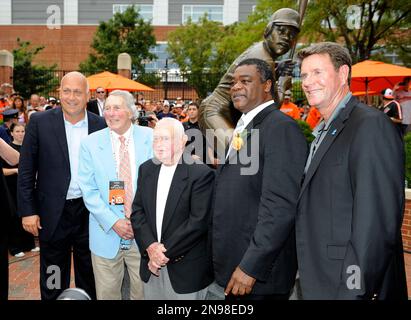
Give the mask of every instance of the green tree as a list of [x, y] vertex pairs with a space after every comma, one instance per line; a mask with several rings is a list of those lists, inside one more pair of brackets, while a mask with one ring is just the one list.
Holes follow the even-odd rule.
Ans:
[[408, 182], [409, 187], [411, 187], [411, 133], [407, 133], [404, 138], [405, 156], [406, 160], [405, 161], [405, 177]]
[[410, 35], [409, 28], [411, 24], [411, 2], [408, 0], [364, 0], [360, 1], [346, 0], [339, 1], [331, 0], [311, 0], [307, 8], [307, 14], [304, 23], [304, 33], [309, 41], [318, 41], [322, 39], [330, 41], [342, 41], [350, 53], [354, 63], [372, 58], [373, 56], [384, 48], [392, 50], [394, 45], [399, 50], [398, 44], [400, 40], [409, 49], [410, 43]]
[[207, 93], [213, 90], [217, 84], [222, 74], [222, 69], [221, 65], [226, 61], [220, 57], [216, 48], [216, 43], [221, 40], [225, 33], [224, 28], [221, 23], [209, 20], [205, 14], [196, 24], [190, 20], [184, 25], [169, 34], [167, 49], [171, 57], [178, 65], [185, 78], [188, 82], [196, 91], [200, 98], [206, 97]]
[[94, 36], [93, 41], [91, 46], [94, 50], [85, 61], [80, 64], [80, 71], [89, 74], [104, 70], [115, 72], [117, 71], [117, 58], [119, 54], [124, 52], [130, 54], [132, 61], [132, 67], [139, 74], [144, 73], [144, 66], [141, 61], [156, 59], [155, 55], [149, 52], [150, 48], [156, 45], [153, 29], [150, 23], [144, 21], [134, 6], [130, 6], [124, 13], [116, 13], [113, 18], [106, 22], [100, 22], [99, 26]]
[[32, 47], [30, 41], [23, 41], [18, 38], [17, 41], [18, 47], [12, 51], [14, 58], [14, 66], [13, 75], [14, 89], [22, 96], [26, 99], [30, 97], [31, 94], [36, 93], [43, 95], [48, 95], [48, 93], [55, 90], [58, 85], [58, 80], [54, 75], [57, 65], [53, 65], [49, 67], [41, 65], [34, 65], [33, 61], [37, 54], [41, 52], [44, 48], [43, 46]]

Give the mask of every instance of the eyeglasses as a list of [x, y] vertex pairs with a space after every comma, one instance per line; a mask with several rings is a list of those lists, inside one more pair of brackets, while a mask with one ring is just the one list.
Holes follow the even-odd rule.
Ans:
[[103, 91], [95, 91], [100, 94], [102, 93], [106, 93]]

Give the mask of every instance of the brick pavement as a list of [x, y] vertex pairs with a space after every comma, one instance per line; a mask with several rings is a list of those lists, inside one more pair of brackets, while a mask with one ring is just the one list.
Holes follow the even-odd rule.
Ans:
[[[39, 283], [39, 253], [27, 252], [25, 256], [21, 258], [16, 258], [12, 256], [9, 257], [9, 275], [10, 279], [9, 292], [9, 300], [40, 300]], [[411, 253], [404, 253], [406, 268], [409, 299], [411, 299]], [[74, 287], [74, 281], [72, 280], [70, 287]], [[74, 279], [73, 271], [71, 278]]]
[[[39, 252], [25, 252], [25, 256], [21, 258], [17, 258], [9, 255], [9, 300], [40, 300], [39, 279], [39, 263], [40, 257]], [[72, 265], [71, 282], [70, 287], [75, 287], [74, 282], [74, 276], [73, 267]]]
[[409, 300], [411, 300], [411, 253], [404, 253], [405, 265], [407, 277], [407, 281], [408, 295]]

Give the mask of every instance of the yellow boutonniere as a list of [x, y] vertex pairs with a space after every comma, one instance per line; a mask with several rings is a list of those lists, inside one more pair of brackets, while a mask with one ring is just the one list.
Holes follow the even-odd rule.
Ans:
[[237, 132], [234, 137], [232, 142], [232, 146], [234, 150], [239, 151], [243, 146], [244, 145], [244, 141], [242, 137], [246, 135], [246, 130], [245, 130], [241, 133]]

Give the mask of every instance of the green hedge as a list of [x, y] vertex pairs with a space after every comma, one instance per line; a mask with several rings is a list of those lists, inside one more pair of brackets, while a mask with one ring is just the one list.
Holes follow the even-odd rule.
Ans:
[[312, 135], [312, 131], [310, 127], [306, 122], [301, 120], [297, 120], [297, 122], [304, 135], [306, 139], [308, 144], [309, 144], [313, 141], [315, 137]]

